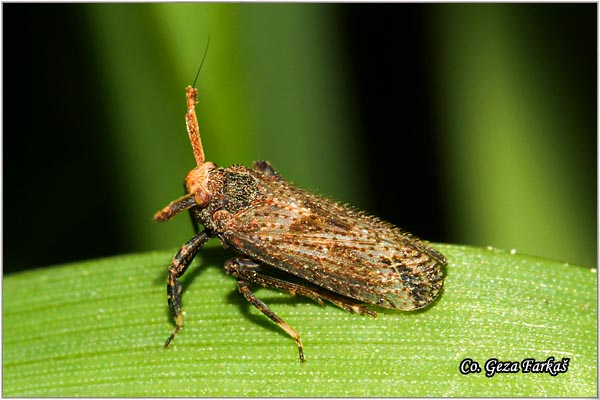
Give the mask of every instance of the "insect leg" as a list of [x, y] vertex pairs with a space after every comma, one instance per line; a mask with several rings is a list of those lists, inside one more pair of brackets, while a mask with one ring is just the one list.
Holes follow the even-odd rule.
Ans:
[[176, 200], [172, 202], [164, 208], [156, 213], [153, 217], [155, 221], [163, 222], [171, 219], [180, 212], [195, 206], [197, 205], [193, 193], [185, 195]]
[[[259, 274], [255, 271], [259, 265], [251, 260], [236, 258], [227, 261], [225, 265], [225, 272], [232, 275], [237, 278], [237, 284], [240, 291], [246, 299], [249, 302], [265, 315], [278, 325], [296, 341], [298, 348], [300, 361], [304, 363], [305, 359], [303, 349], [299, 334], [296, 330], [289, 325], [275, 313], [263, 302], [254, 295], [250, 288], [250, 282], [258, 283], [264, 286], [277, 286], [275, 285], [268, 285], [270, 281], [276, 279], [263, 275]], [[321, 304], [323, 302], [317, 299]]]
[[238, 278], [237, 283], [240, 291], [249, 302], [278, 325], [296, 341], [298, 348], [300, 361], [304, 363], [305, 359], [303, 352], [303, 347], [299, 335], [299, 333], [276, 314], [263, 302], [257, 298], [251, 290], [248, 282]]
[[209, 233], [205, 230], [196, 235], [182, 246], [171, 262], [168, 268], [167, 295], [169, 308], [174, 319], [176, 326], [172, 333], [166, 341], [164, 347], [168, 347], [171, 342], [183, 327], [183, 316], [181, 308], [182, 285], [178, 279], [187, 269], [200, 248], [209, 240]]
[[307, 282], [303, 284], [299, 284], [283, 280], [264, 274], [259, 273], [260, 264], [248, 259], [236, 258], [227, 261], [225, 267], [226, 272], [237, 277], [262, 286], [275, 288], [286, 292], [294, 296], [298, 295], [309, 298], [323, 306], [325, 305], [323, 299], [339, 307], [348, 312], [363, 315], [369, 315], [374, 318], [377, 318], [377, 313], [365, 307], [364, 305], [357, 303], [346, 297], [338, 295], [328, 290], [314, 286]]
[[[194, 234], [198, 234], [200, 230], [199, 231], [199, 226], [198, 222], [195, 217], [195, 212], [193, 208], [189, 208], [188, 211], [190, 217], [194, 232]], [[184, 193], [188, 193], [186, 181], [185, 183], [185, 180], [183, 184], [184, 186]]]
[[227, 261], [225, 265], [225, 269], [226, 273], [253, 283], [259, 284], [264, 287], [272, 287], [286, 292], [294, 296], [297, 295], [307, 297], [313, 300], [323, 306], [325, 305], [321, 296], [315, 291], [305, 286], [275, 278], [258, 272], [261, 265], [249, 259], [239, 258], [235, 258]]

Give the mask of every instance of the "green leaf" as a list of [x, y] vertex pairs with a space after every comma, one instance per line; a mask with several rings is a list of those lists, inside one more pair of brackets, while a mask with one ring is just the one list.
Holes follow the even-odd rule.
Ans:
[[[307, 361], [301, 365], [294, 341], [241, 297], [232, 278], [223, 273], [221, 267], [228, 255], [214, 243], [202, 252], [184, 277], [185, 327], [168, 351], [161, 346], [173, 327], [166, 304], [165, 269], [175, 251], [123, 256], [31, 271], [4, 277], [3, 307], [3, 396], [139, 396], [464, 396], [597, 396], [597, 275], [596, 270], [496, 250], [444, 245], [434, 246], [448, 256], [447, 276], [442, 297], [429, 308], [418, 312], [380, 311], [377, 319], [348, 314], [333, 306], [322, 307], [308, 300], [265, 289], [257, 290], [258, 297], [301, 333]], [[553, 377], [547, 373], [498, 374], [487, 379], [483, 364], [490, 358], [518, 362], [529, 357], [544, 362], [548, 357], [569, 358], [568, 371]], [[468, 357], [480, 363], [482, 373], [463, 376], [459, 371], [460, 361]]]

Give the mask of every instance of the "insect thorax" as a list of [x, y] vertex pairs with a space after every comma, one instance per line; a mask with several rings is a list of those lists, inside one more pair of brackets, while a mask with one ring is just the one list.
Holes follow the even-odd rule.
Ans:
[[256, 202], [262, 200], [264, 196], [259, 189], [257, 179], [251, 170], [242, 165], [234, 165], [227, 168], [221, 168], [211, 171], [208, 182], [208, 187], [210, 191], [210, 202], [205, 208], [197, 209], [195, 215], [199, 222], [209, 229], [216, 233], [220, 233], [224, 222], [231, 216], [236, 214], [246, 209]]

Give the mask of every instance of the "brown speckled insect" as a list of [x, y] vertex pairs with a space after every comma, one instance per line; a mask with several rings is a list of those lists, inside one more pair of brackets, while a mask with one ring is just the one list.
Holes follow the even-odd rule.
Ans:
[[[186, 195], [174, 201], [153, 216], [156, 221], [166, 221], [185, 210], [190, 210], [193, 220], [203, 225], [204, 229], [183, 245], [169, 265], [167, 287], [168, 302], [176, 327], [165, 343], [166, 348], [184, 326], [181, 305], [182, 287], [178, 278], [184, 273], [198, 251], [211, 237], [217, 237], [224, 246], [236, 249], [243, 255], [226, 261], [225, 272], [236, 277], [239, 290], [248, 301], [296, 340], [301, 361], [305, 360], [301, 341], [298, 333], [252, 293], [251, 284], [276, 288], [294, 295], [306, 296], [323, 305], [325, 300], [349, 312], [377, 317], [377, 313], [365, 307], [364, 303], [399, 310], [414, 310], [427, 306], [438, 296], [444, 281], [443, 267], [447, 263], [445, 257], [422, 241], [388, 223], [339, 203], [315, 195], [285, 181], [267, 161], [256, 161], [251, 169], [239, 164], [220, 169], [212, 162], [205, 161], [195, 109], [198, 91], [189, 85], [186, 89], [187, 108], [186, 124], [197, 165], [185, 179]], [[284, 271], [295, 279], [276, 277], [268, 273], [269, 267]]]

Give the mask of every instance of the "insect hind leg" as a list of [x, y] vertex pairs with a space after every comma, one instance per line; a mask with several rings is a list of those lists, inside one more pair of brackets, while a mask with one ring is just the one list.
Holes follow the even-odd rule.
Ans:
[[[287, 282], [258, 273], [257, 270], [261, 265], [249, 259], [235, 258], [225, 262], [225, 272], [236, 277], [239, 290], [249, 303], [250, 303], [285, 331], [290, 336], [296, 341], [298, 347], [299, 357], [301, 362], [305, 361], [302, 344], [298, 332], [288, 324], [274, 312], [262, 301], [255, 296], [250, 287], [250, 283], [257, 283], [265, 287], [276, 287], [285, 290], [282, 286], [286, 286]], [[322, 305], [322, 301], [318, 300]]]
[[300, 361], [304, 363], [305, 359], [303, 349], [299, 334], [296, 330], [289, 325], [275, 313], [263, 302], [255, 296], [251, 290], [248, 282], [239, 278], [237, 280], [238, 288], [245, 298], [260, 311], [278, 325], [296, 341], [298, 349]]
[[329, 291], [308, 284], [304, 285], [283, 280], [261, 273], [260, 270], [261, 264], [249, 259], [241, 258], [234, 258], [229, 260], [225, 264], [225, 272], [237, 278], [238, 287], [240, 291], [248, 301], [295, 339], [298, 346], [301, 362], [305, 360], [298, 332], [296, 331], [278, 316], [263, 302], [256, 297], [250, 288], [250, 283], [258, 284], [264, 287], [269, 287], [278, 289], [286, 292], [292, 295], [298, 295], [310, 298], [323, 306], [325, 300], [349, 312], [363, 315], [367, 314], [375, 318], [377, 317], [377, 313], [368, 309], [362, 305]]
[[305, 286], [290, 282], [267, 275], [260, 272], [261, 264], [245, 258], [234, 258], [227, 261], [225, 265], [225, 272], [237, 278], [266, 287], [275, 288], [286, 292], [292, 295], [299, 295], [309, 298], [323, 306], [325, 305], [321, 296], [313, 290]]
[[271, 287], [288, 293], [294, 296], [298, 295], [309, 298], [323, 306], [325, 300], [350, 313], [355, 313], [361, 315], [368, 315], [377, 319], [377, 313], [369, 309], [362, 304], [356, 302], [344, 296], [339, 295], [326, 289], [313, 285], [308, 282], [301, 284], [291, 282], [273, 277], [260, 272], [261, 264], [249, 259], [241, 258], [234, 258], [226, 262], [225, 269], [227, 273], [250, 282], [258, 284], [264, 287]]

